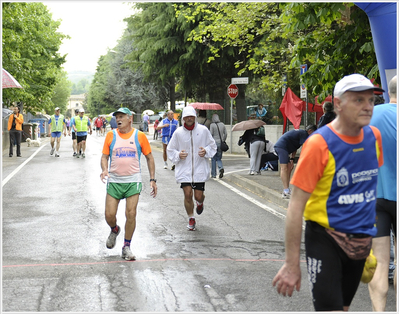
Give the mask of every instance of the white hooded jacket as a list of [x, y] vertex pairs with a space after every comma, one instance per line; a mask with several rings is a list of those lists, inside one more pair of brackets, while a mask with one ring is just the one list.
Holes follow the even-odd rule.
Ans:
[[[199, 124], [196, 118], [194, 129], [190, 131], [185, 128], [184, 125], [179, 127], [174, 133], [167, 147], [167, 153], [168, 157], [175, 166], [175, 177], [177, 183], [185, 183], [204, 182], [208, 180], [210, 175], [210, 171], [209, 158], [212, 158], [215, 154], [217, 150], [216, 144], [209, 130], [204, 126]], [[184, 108], [182, 118], [189, 116], [197, 116], [194, 108], [190, 106]], [[189, 154], [185, 159], [180, 159], [179, 155], [182, 150], [184, 150]], [[201, 157], [197, 154], [202, 146], [206, 151], [205, 157]]]

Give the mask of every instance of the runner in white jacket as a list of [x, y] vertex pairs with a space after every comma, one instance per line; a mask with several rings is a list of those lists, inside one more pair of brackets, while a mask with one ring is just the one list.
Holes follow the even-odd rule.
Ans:
[[176, 182], [181, 184], [184, 194], [184, 205], [189, 218], [189, 225], [186, 227], [190, 230], [195, 230], [194, 205], [193, 198], [193, 189], [195, 199], [197, 204], [196, 209], [198, 215], [202, 214], [203, 208], [205, 182], [210, 178], [210, 170], [209, 159], [213, 157], [217, 150], [216, 144], [210, 132], [205, 126], [201, 125], [197, 122], [195, 109], [190, 106], [183, 108], [182, 118], [185, 123], [175, 131], [167, 147], [167, 156], [175, 165], [175, 174]]

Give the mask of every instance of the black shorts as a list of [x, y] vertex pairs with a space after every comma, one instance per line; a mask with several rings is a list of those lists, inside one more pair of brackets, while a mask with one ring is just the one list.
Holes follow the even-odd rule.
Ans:
[[391, 201], [381, 198], [377, 198], [376, 207], [376, 221], [377, 233], [375, 237], [379, 237], [390, 236], [390, 232], [391, 228], [396, 238], [396, 231], [397, 227], [396, 220], [397, 215], [396, 214], [396, 209], [397, 201]]
[[83, 136], [77, 136], [77, 143], [79, 143], [83, 141], [86, 141], [87, 137], [87, 135]]
[[76, 133], [74, 132], [72, 132], [72, 140], [75, 140], [76, 138]]
[[346, 254], [329, 234], [325, 230], [325, 228], [314, 222], [306, 221], [305, 244], [309, 284], [313, 297], [313, 304], [316, 311], [342, 311], [344, 306], [350, 306], [351, 302], [355, 295], [362, 275], [365, 259], [359, 260], [352, 260]]
[[205, 190], [205, 182], [201, 182], [199, 183], [181, 183], [181, 186], [180, 187], [182, 188], [187, 186], [191, 186], [193, 188], [191, 189], [203, 191]]
[[275, 147], [275, 152], [278, 154], [278, 158], [280, 162], [280, 164], [288, 164], [290, 161], [289, 152], [281, 148], [277, 147]]

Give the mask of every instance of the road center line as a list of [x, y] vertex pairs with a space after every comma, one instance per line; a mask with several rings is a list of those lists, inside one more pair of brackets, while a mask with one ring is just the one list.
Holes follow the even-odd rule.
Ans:
[[7, 182], [23, 168], [38, 152], [46, 146], [47, 145], [44, 145], [39, 148], [26, 160], [12, 172], [2, 181], [2, 187], [4, 187]]

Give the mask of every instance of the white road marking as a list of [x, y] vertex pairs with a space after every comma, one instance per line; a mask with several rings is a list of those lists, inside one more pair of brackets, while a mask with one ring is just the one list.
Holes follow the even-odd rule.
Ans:
[[35, 156], [38, 152], [46, 146], [47, 145], [44, 145], [39, 148], [26, 160], [11, 173], [2, 181], [2, 187], [15, 175]]
[[[283, 214], [260, 202], [255, 199], [252, 197], [240, 191], [234, 187], [227, 183], [221, 180], [215, 180], [229, 189], [233, 192], [237, 194], [263, 209], [279, 218], [285, 220], [287, 216]], [[302, 225], [302, 229], [305, 230], [305, 225], [303, 221]]]
[[217, 180], [219, 183], [223, 185], [229, 189], [233, 192], [248, 200], [249, 201], [265, 210], [278, 217], [282, 219], [286, 219], [286, 215], [282, 214], [268, 206], [258, 201], [252, 197], [240, 191], [234, 187], [221, 180]]

